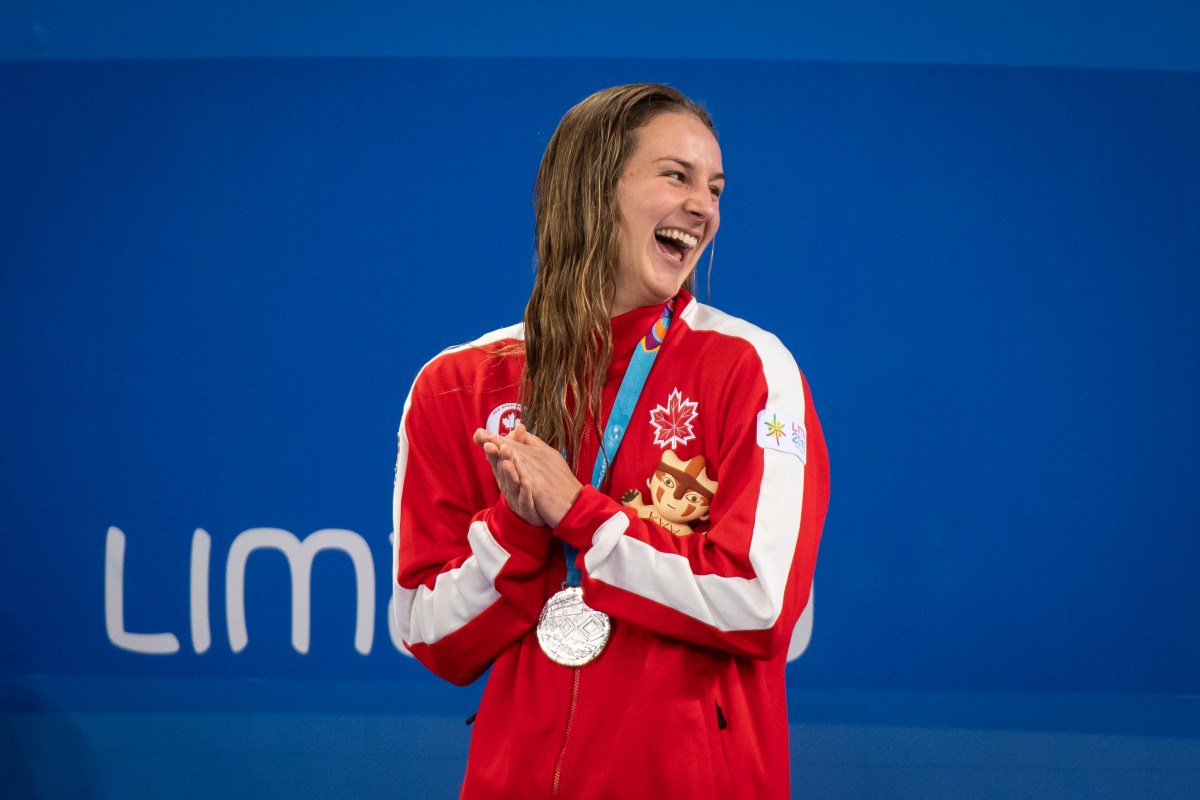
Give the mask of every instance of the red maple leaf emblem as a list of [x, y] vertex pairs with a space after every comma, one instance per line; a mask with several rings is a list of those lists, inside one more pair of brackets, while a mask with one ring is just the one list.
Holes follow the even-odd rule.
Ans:
[[682, 397], [679, 389], [675, 388], [669, 395], [666, 406], [657, 406], [651, 412], [651, 423], [655, 429], [654, 444], [664, 448], [675, 447], [685, 444], [695, 438], [692, 422], [698, 417], [698, 404]]

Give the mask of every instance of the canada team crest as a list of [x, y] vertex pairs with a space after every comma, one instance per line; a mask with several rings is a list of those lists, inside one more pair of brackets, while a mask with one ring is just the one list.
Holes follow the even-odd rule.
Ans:
[[493, 409], [487, 420], [486, 428], [489, 432], [501, 435], [509, 435], [523, 420], [523, 408], [519, 403], [509, 402], [500, 405]]
[[656, 406], [650, 413], [651, 423], [655, 431], [653, 444], [665, 449], [679, 447], [697, 438], [693, 426], [698, 417], [698, 403], [683, 397], [677, 386], [670, 394], [665, 405]]

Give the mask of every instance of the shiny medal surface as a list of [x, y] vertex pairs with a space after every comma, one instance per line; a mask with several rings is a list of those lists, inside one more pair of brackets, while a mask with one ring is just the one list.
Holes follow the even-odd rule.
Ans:
[[590, 608], [584, 603], [581, 587], [568, 586], [551, 597], [542, 609], [537, 626], [537, 637], [542, 650], [553, 661], [563, 666], [576, 667], [589, 663], [600, 655], [607, 643], [611, 630], [611, 622], [607, 614]]

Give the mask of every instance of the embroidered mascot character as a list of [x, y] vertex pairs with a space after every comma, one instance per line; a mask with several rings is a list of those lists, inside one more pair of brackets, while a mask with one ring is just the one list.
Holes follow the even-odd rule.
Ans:
[[697, 456], [684, 463], [673, 451], [667, 450], [654, 473], [647, 481], [648, 490], [631, 490], [622, 496], [622, 503], [635, 510], [638, 516], [656, 523], [677, 535], [692, 534], [692, 524], [708, 519], [710, 505], [718, 484], [708, 476], [704, 456]]

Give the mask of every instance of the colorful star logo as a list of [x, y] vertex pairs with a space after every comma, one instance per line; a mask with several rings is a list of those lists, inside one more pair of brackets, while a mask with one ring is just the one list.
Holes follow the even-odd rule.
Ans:
[[773, 414], [771, 420], [764, 423], [767, 428], [766, 434], [774, 438], [777, 445], [785, 433], [783, 423], [777, 419], [777, 415]]

